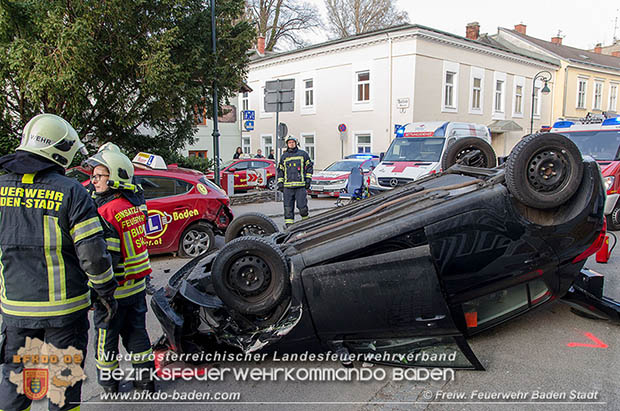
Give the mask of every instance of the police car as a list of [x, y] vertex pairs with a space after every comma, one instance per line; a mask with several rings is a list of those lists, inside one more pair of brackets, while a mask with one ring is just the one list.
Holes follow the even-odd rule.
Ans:
[[618, 199], [620, 195], [620, 117], [605, 118], [604, 116], [595, 116], [589, 115], [583, 119], [572, 121], [556, 121], [550, 132], [561, 134], [569, 138], [576, 144], [583, 155], [593, 157], [600, 166], [607, 192], [607, 198], [605, 212], [608, 217], [608, 228], [612, 230], [620, 230], [620, 203]]
[[[135, 182], [143, 188], [148, 210], [148, 217], [146, 228], [149, 254], [176, 253], [185, 257], [194, 257], [204, 254], [215, 246], [214, 234], [223, 235], [233, 218], [229, 199], [223, 190], [207, 179], [204, 174], [197, 171], [166, 164], [161, 156], [145, 153], [138, 153], [133, 160], [135, 171]], [[68, 171], [67, 175], [74, 177], [87, 186], [90, 176], [90, 171], [77, 166]]]
[[396, 137], [390, 145], [381, 162], [375, 169], [371, 175], [370, 182], [370, 189], [374, 191], [384, 191], [406, 184], [425, 176], [436, 173], [448, 167], [465, 155], [475, 149], [479, 151], [477, 163], [472, 165], [483, 167], [493, 167], [497, 164], [495, 154], [490, 145], [491, 139], [488, 128], [482, 124], [451, 122], [416, 122], [406, 124], [397, 130]]

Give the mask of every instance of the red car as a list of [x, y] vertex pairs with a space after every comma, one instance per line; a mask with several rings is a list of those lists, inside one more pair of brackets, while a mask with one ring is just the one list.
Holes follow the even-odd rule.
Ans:
[[[206, 178], [204, 174], [194, 170], [180, 168], [175, 165], [166, 166], [161, 157], [140, 154], [134, 158], [135, 181], [142, 186], [148, 209], [148, 220], [146, 226], [149, 254], [176, 253], [185, 257], [195, 257], [205, 253], [213, 248], [215, 243], [214, 234], [223, 235], [233, 218], [228, 196], [218, 187]], [[85, 186], [89, 183], [90, 172], [82, 167], [76, 167], [68, 170], [67, 175], [77, 178]], [[161, 162], [153, 162], [153, 168], [135, 161], [141, 156], [160, 158]]]
[[[266, 187], [270, 190], [274, 190], [276, 183], [276, 168], [274, 160], [263, 158], [251, 158], [247, 159], [235, 159], [227, 162], [222, 165], [220, 171], [220, 177], [222, 184], [228, 173], [234, 173], [234, 185], [235, 191], [242, 191], [257, 187]], [[266, 181], [262, 181], [262, 174], [255, 171], [265, 169]], [[209, 180], [214, 180], [214, 173], [212, 172], [206, 175]]]
[[352, 168], [361, 167], [365, 176], [369, 176], [370, 172], [379, 164], [379, 158], [347, 158], [349, 159], [340, 160], [333, 163], [324, 170], [315, 172], [312, 177], [311, 188], [307, 191], [313, 198], [323, 194], [334, 197], [339, 197], [340, 193], [345, 189]]

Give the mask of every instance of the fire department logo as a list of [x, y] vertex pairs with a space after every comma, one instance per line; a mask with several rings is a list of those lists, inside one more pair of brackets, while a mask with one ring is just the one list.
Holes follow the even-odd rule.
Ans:
[[49, 381], [47, 369], [24, 369], [23, 373], [24, 393], [28, 398], [34, 401], [39, 400], [45, 397], [48, 391]]

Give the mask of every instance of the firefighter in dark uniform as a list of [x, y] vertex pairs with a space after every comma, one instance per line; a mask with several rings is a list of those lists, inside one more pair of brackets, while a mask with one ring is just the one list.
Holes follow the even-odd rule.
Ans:
[[93, 170], [91, 180], [95, 190], [95, 202], [102, 220], [108, 249], [112, 257], [115, 276], [119, 284], [114, 294], [119, 306], [117, 314], [108, 325], [102, 322], [105, 313], [95, 310], [94, 317], [97, 338], [95, 355], [99, 382], [106, 392], [118, 392], [119, 382], [105, 377], [104, 370], [111, 371], [119, 366], [117, 360], [119, 336], [126, 349], [132, 356], [133, 367], [138, 369], [133, 383], [136, 388], [153, 391], [154, 387], [150, 372], [154, 367], [150, 340], [146, 328], [146, 320], [145, 277], [151, 273], [145, 229], [146, 217], [134, 199], [138, 189], [133, 183], [134, 169], [130, 160], [115, 147], [115, 149], [103, 149], [85, 162]]
[[[17, 387], [9, 379], [11, 373], [24, 373], [23, 363], [13, 362], [13, 357], [25, 343], [27, 337], [40, 339], [62, 350], [71, 346], [82, 351], [82, 359], [86, 356], [89, 323], [87, 315], [91, 302], [90, 284], [98, 298], [96, 304], [108, 320], [114, 315], [116, 304], [113, 294], [117, 286], [96, 208], [86, 190], [74, 179], [66, 177], [64, 168], [70, 165], [77, 151], [86, 152], [75, 130], [63, 118], [50, 114], [41, 114], [30, 120], [24, 128], [21, 143], [15, 153], [0, 158], [0, 166], [9, 173], [0, 176], [0, 304], [2, 312], [2, 343], [0, 359], [4, 362], [0, 387], [0, 409], [22, 411], [30, 408], [31, 401], [26, 395], [17, 393]], [[60, 408], [55, 403], [49, 402], [49, 410], [78, 410], [81, 399], [81, 380], [74, 385], [66, 387], [64, 407]]]
[[308, 218], [307, 190], [310, 186], [313, 172], [313, 164], [308, 154], [303, 150], [299, 149], [298, 145], [298, 141], [294, 136], [289, 136], [286, 140], [287, 149], [281, 156], [278, 167], [278, 190], [283, 191], [284, 200], [284, 208], [285, 226], [287, 227], [294, 223], [294, 212], [295, 202], [303, 221]]

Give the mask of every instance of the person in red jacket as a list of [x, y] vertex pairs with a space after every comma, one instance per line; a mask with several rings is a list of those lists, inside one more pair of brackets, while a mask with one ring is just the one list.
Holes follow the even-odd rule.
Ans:
[[119, 285], [114, 294], [119, 306], [116, 316], [107, 324], [101, 322], [104, 313], [95, 309], [94, 318], [97, 335], [95, 356], [99, 382], [106, 392], [118, 392], [119, 382], [105, 377], [111, 374], [102, 371], [116, 369], [119, 365], [117, 360], [119, 335], [128, 353], [132, 353], [132, 364], [137, 370], [137, 379], [133, 381], [136, 388], [153, 391], [154, 387], [150, 372], [154, 367], [150, 340], [146, 328], [145, 320], [147, 309], [145, 294], [145, 277], [152, 272], [147, 247], [145, 228], [146, 217], [139, 207], [132, 201], [138, 188], [132, 183], [134, 171], [131, 161], [119, 150], [103, 149], [86, 161], [86, 165], [93, 169], [91, 178], [95, 191], [95, 201], [101, 218], [108, 250], [112, 258], [115, 277]]

